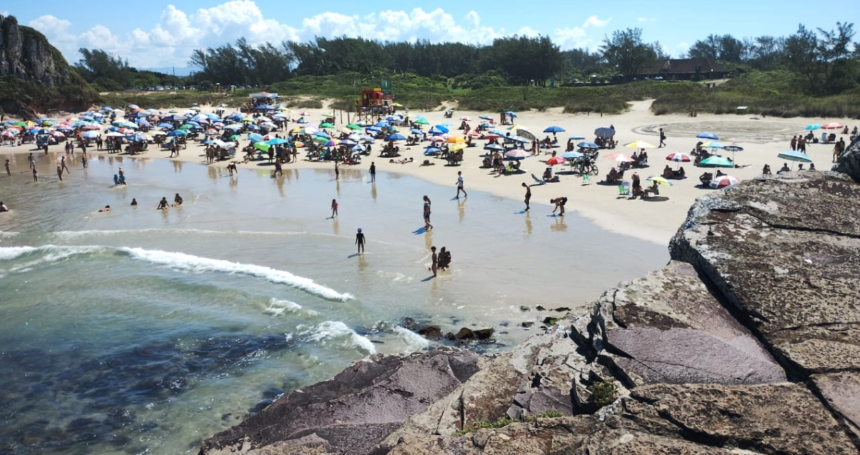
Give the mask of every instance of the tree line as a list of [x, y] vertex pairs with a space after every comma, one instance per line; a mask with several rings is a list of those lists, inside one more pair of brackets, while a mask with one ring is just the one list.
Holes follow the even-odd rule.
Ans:
[[[660, 43], [646, 41], [640, 28], [617, 30], [606, 37], [597, 51], [582, 49], [563, 51], [547, 37], [512, 36], [495, 39], [491, 44], [482, 46], [459, 43], [433, 43], [422, 40], [411, 42], [389, 42], [347, 37], [327, 38], [319, 37], [307, 42], [288, 41], [251, 46], [244, 38], [232, 43], [193, 51], [188, 64], [200, 70], [191, 79], [197, 85], [243, 85], [264, 86], [299, 76], [327, 76], [350, 72], [373, 75], [410, 73], [425, 77], [461, 78], [465, 75], [491, 74], [493, 80], [500, 80], [509, 85], [544, 84], [553, 77], [562, 83], [575, 79], [587, 79], [592, 75], [632, 80], [644, 70], [669, 57]], [[838, 23], [835, 30], [810, 30], [801, 24], [795, 33], [786, 37], [763, 36], [739, 39], [729, 35], [711, 35], [694, 43], [684, 57], [720, 60], [733, 67], [760, 70], [787, 70], [796, 73], [810, 93], [821, 94], [836, 93], [858, 83], [858, 62], [860, 46], [852, 41], [855, 35], [852, 23]], [[78, 65], [86, 80], [103, 85], [110, 80], [127, 87], [141, 77], [121, 59], [99, 50], [80, 49], [84, 57]]]

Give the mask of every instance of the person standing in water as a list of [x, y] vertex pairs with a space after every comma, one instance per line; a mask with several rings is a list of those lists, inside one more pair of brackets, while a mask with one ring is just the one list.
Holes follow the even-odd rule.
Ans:
[[356, 240], [355, 243], [357, 246], [357, 254], [364, 254], [366, 240], [361, 228], [358, 228], [356, 236]]
[[375, 163], [376, 162], [372, 162], [370, 168], [370, 172], [371, 182], [374, 183], [375, 183], [376, 170]]
[[29, 168], [34, 169], [35, 167], [35, 158], [33, 154], [34, 153], [30, 153], [28, 157]]
[[335, 161], [335, 170], [336, 180], [339, 180], [339, 168], [338, 161]]
[[466, 198], [468, 196], [465, 190], [464, 189], [464, 182], [461, 171], [458, 171], [457, 188], [457, 193], [456, 198], [460, 198], [459, 197], [461, 190]]
[[82, 166], [83, 169], [87, 169], [87, 157], [86, 153], [83, 153], [81, 158]]
[[565, 205], [568, 199], [567, 197], [558, 197], [560, 198], [551, 199], [551, 203], [556, 205], [552, 213], [555, 214], [556, 210], [560, 210], [559, 216], [564, 216], [565, 210]]
[[66, 164], [65, 156], [61, 156], [60, 162], [61, 166], [61, 168], [70, 174], [70, 171]]
[[136, 200], [136, 198], [133, 198], [132, 202], [131, 200], [131, 205], [132, 207], [136, 207], [138, 204]]
[[10, 164], [10, 160], [7, 158], [5, 161], [5, 169], [7, 173], [7, 175], [11, 176]]
[[526, 190], [525, 199], [524, 199], [526, 207], [525, 210], [528, 211], [530, 210], [530, 199], [532, 194], [531, 193], [530, 186], [524, 182], [523, 181], [522, 186], [527, 189]]
[[431, 247], [431, 249], [432, 254], [431, 258], [432, 260], [431, 269], [430, 269], [433, 273], [433, 277], [436, 278], [437, 276], [437, 272], [438, 258], [435, 245]]
[[173, 206], [176, 207], [182, 205], [183, 201], [182, 197], [181, 197], [178, 192], [177, 194], [176, 192]]
[[37, 182], [38, 180], [38, 172], [35, 166], [32, 167], [33, 182]]
[[331, 219], [333, 219], [337, 217], [338, 213], [338, 204], [336, 200], [337, 199], [333, 199], [331, 204], [331, 208], [332, 212]]
[[163, 197], [159, 203], [157, 209], [157, 210], [161, 210], [163, 211], [168, 209], [169, 208], [169, 204], [166, 198], [167, 197]]
[[430, 222], [431, 210], [431, 202], [428, 196], [424, 195], [423, 198], [424, 203], [423, 210], [423, 215], [425, 223], [425, 230], [431, 230], [434, 228]]
[[63, 173], [63, 169], [61, 165], [59, 163], [57, 166], [57, 173], [58, 177], [61, 182], [63, 181], [62, 177]]

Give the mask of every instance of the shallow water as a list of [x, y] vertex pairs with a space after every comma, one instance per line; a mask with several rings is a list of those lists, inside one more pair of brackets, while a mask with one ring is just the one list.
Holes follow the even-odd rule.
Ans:
[[[13, 178], [0, 177], [0, 198], [14, 211], [0, 215], [0, 364], [5, 390], [0, 399], [0, 453], [195, 453], [201, 439], [237, 423], [262, 401], [334, 375], [350, 363], [372, 353], [397, 353], [424, 349], [427, 341], [395, 326], [407, 315], [454, 332], [461, 326], [495, 327], [497, 343], [479, 349], [503, 350], [533, 333], [519, 327], [519, 322], [545, 316], [521, 311], [519, 306], [575, 307], [596, 299], [604, 289], [663, 265], [668, 258], [665, 247], [606, 232], [572, 213], [563, 218], [550, 217], [544, 205], [523, 214], [521, 203], [474, 192], [467, 199], [453, 200], [454, 190], [395, 174], [379, 174], [374, 185], [362, 173], [344, 168], [338, 183], [328, 171], [287, 170], [284, 179], [271, 179], [267, 165], [232, 178], [222, 169], [169, 161], [106, 157], [93, 159], [85, 172], [76, 160], [64, 182], [57, 182], [55, 156], [39, 157], [40, 183], [32, 184], [25, 155], [18, 155]], [[450, 248], [454, 269], [433, 280], [427, 270], [430, 245]], [[164, 212], [154, 210], [158, 200], [178, 192], [184, 197], [184, 206]], [[421, 196], [432, 198], [434, 231], [423, 232]], [[354, 232], [361, 226], [368, 237], [367, 255], [354, 256]], [[113, 188], [112, 175], [123, 166], [129, 186]], [[331, 198], [340, 202], [340, 217], [328, 220]], [[107, 203], [114, 209], [109, 215], [96, 212]], [[133, 196], [141, 203], [136, 209], [128, 206]]]

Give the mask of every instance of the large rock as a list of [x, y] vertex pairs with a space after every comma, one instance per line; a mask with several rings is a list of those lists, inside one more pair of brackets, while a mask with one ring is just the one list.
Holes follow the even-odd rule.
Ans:
[[258, 449], [279, 447], [298, 453], [310, 453], [314, 450], [342, 454], [367, 454], [381, 441], [405, 422], [409, 416], [419, 413], [441, 398], [449, 394], [479, 370], [479, 357], [468, 351], [434, 350], [406, 357], [388, 356], [376, 356], [351, 366], [332, 379], [286, 395], [260, 413], [249, 418], [237, 426], [207, 439], [202, 446], [200, 454], [231, 453], [263, 453]]
[[845, 372], [821, 375], [813, 375], [812, 380], [814, 385], [830, 407], [839, 417], [847, 429], [853, 433], [856, 439], [860, 439], [860, 373]]
[[404, 438], [391, 450], [390, 455], [448, 454], [452, 455], [479, 454], [509, 455], [522, 454], [580, 454], [585, 455], [622, 454], [764, 454], [801, 455], [826, 454], [853, 454], [857, 451], [837, 422], [804, 386], [783, 383], [754, 386], [692, 385], [655, 385], [638, 388], [600, 414], [548, 419], [537, 418], [524, 423], [516, 423], [497, 429], [484, 429], [463, 436], [413, 435]]
[[596, 331], [600, 338], [585, 347], [595, 350], [601, 363], [609, 365], [626, 379], [629, 386], [658, 383], [754, 384], [785, 381], [785, 372], [761, 345], [720, 303], [710, 292], [691, 265], [674, 261], [662, 269], [651, 273], [647, 276], [604, 293], [593, 311], [594, 322], [588, 326], [591, 332], [586, 336], [593, 339]]
[[860, 182], [860, 136], [854, 137], [854, 139], [839, 156], [837, 164], [833, 166], [833, 171], [843, 173], [852, 177], [855, 181]]
[[720, 295], [738, 310], [742, 319], [751, 326], [796, 375], [842, 371], [860, 371], [860, 255], [860, 224], [856, 221], [860, 208], [860, 185], [848, 179], [814, 172], [802, 172], [743, 183], [719, 196], [700, 200], [691, 210], [687, 222], [672, 241], [670, 248], [674, 259], [687, 261], [708, 278]]

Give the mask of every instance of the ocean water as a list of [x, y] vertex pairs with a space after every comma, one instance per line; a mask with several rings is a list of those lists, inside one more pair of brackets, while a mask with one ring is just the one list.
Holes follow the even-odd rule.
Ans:
[[[519, 306], [576, 307], [597, 298], [603, 290], [663, 265], [668, 258], [665, 247], [606, 232], [572, 213], [563, 218], [548, 217], [549, 209], [535, 205], [531, 214], [522, 213], [522, 204], [473, 191], [467, 199], [453, 200], [454, 190], [395, 174], [379, 174], [373, 185], [364, 173], [343, 168], [339, 183], [329, 171], [287, 169], [283, 179], [271, 179], [268, 165], [230, 177], [225, 170], [188, 163], [115, 157], [94, 158], [85, 172], [76, 159], [63, 183], [55, 177], [56, 155], [39, 157], [40, 183], [33, 184], [24, 155], [16, 155], [13, 177], [0, 176], [0, 197], [13, 211], [0, 214], [0, 363], [4, 390], [0, 397], [0, 454], [195, 453], [201, 440], [235, 424], [281, 394], [331, 377], [348, 365], [373, 353], [410, 353], [433, 344], [397, 325], [407, 316], [456, 332], [461, 327], [495, 327], [497, 344], [475, 346], [481, 350], [504, 350], [535, 332], [519, 327], [520, 322], [544, 317], [535, 311], [523, 312]], [[429, 279], [429, 246], [448, 246], [453, 256], [452, 270]], [[434, 231], [423, 232], [422, 195], [432, 198]], [[185, 199], [182, 207], [161, 212], [154, 209], [162, 196], [171, 201], [177, 191]], [[355, 256], [354, 234], [360, 226], [368, 236], [367, 255]], [[113, 174], [125, 169], [128, 186], [113, 187]], [[334, 197], [340, 203], [340, 216], [332, 221], [329, 206]], [[553, 196], [536, 187], [534, 199]], [[96, 212], [108, 204], [112, 213]]]

